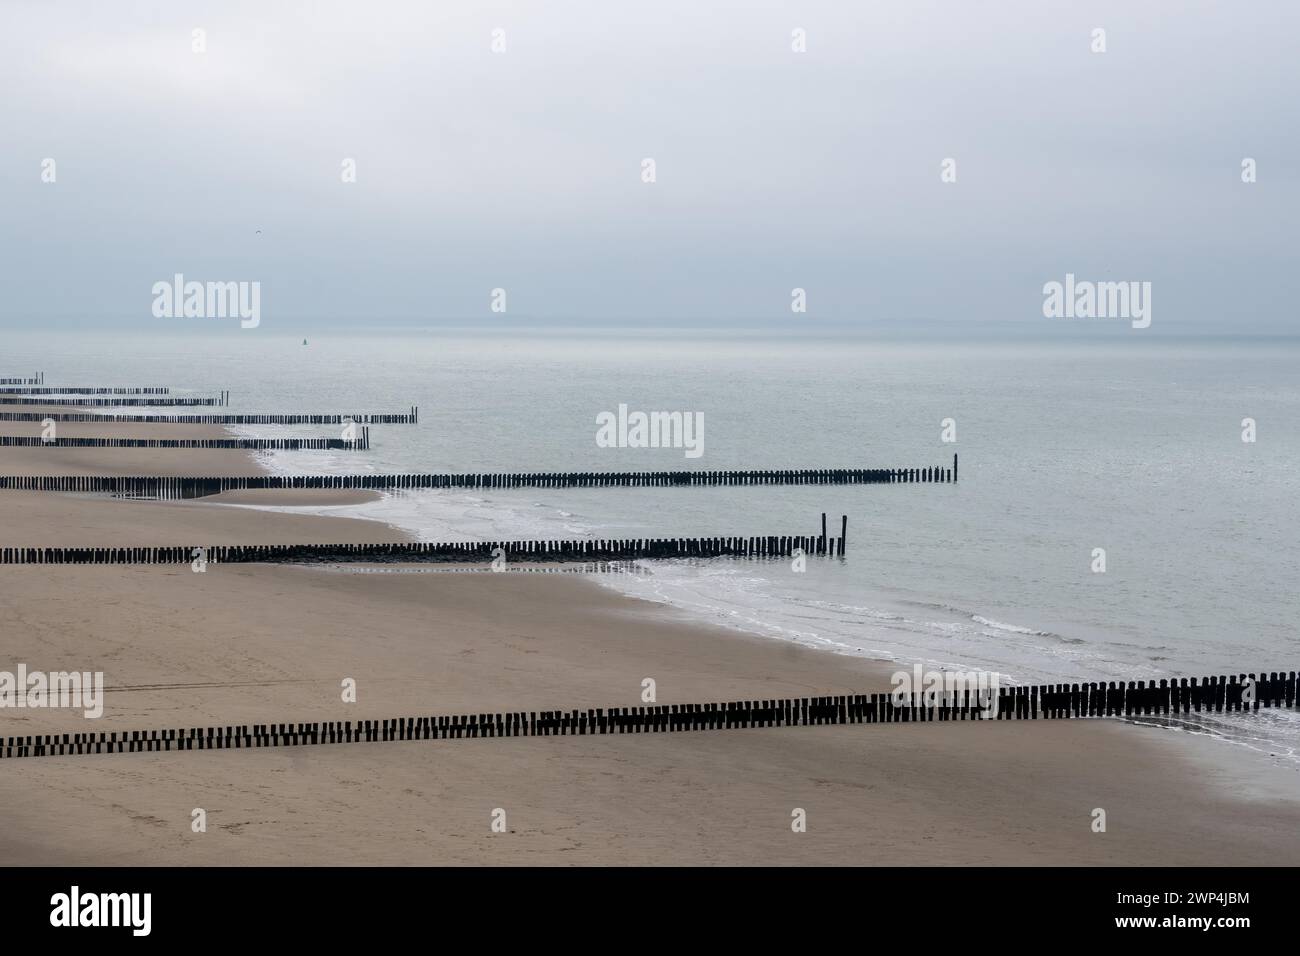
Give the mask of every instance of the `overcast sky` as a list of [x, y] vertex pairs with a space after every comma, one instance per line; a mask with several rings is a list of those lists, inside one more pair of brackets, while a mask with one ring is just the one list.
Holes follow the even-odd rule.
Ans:
[[[791, 322], [791, 288], [807, 289], [809, 319], [851, 323], [961, 321], [973, 331], [1006, 322], [1042, 323], [1042, 284], [1065, 276], [1153, 282], [1153, 328], [1246, 332], [1295, 332], [1300, 170], [1300, 4], [1288, 1], [1082, 3], [1021, 0], [766, 2], [584, 0], [580, 2], [47, 2], [2, 0], [0, 35], [0, 322], [25, 325], [56, 321], [151, 323], [152, 283], [172, 278], [261, 281], [263, 330], [297, 321], [491, 321], [490, 290], [505, 287], [511, 318], [597, 319], [639, 326], [713, 320]], [[1241, 183], [1242, 158], [1258, 161], [1258, 183]], [[957, 183], [940, 182], [941, 161], [956, 159]], [[344, 159], [356, 159], [356, 183], [340, 181]], [[657, 182], [642, 182], [642, 159], [655, 159]], [[1106, 53], [1091, 52], [1096, 27], [1106, 29]], [[806, 30], [806, 53], [791, 50], [794, 29]], [[55, 159], [56, 182], [41, 182], [45, 158]], [[206, 53], [193, 52], [193, 29], [206, 31]], [[492, 30], [504, 30], [505, 53], [492, 52]]]

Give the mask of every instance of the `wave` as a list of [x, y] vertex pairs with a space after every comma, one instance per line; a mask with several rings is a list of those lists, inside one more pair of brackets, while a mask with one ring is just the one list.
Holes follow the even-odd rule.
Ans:
[[997, 621], [973, 613], [970, 618], [976, 623], [996, 629], [1024, 635], [1044, 637], [1060, 637], [1052, 632], [1037, 630]]
[[1057, 632], [1032, 628], [995, 620], [968, 609], [944, 603], [916, 601], [906, 601], [907, 604], [941, 611], [968, 619], [976, 624], [998, 631], [1030, 637], [1048, 638], [1064, 644], [1080, 645], [1088, 643], [1085, 639], [1063, 635]]

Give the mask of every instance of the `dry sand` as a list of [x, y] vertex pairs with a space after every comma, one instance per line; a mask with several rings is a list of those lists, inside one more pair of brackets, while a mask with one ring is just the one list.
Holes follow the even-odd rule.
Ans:
[[[667, 735], [434, 741], [241, 751], [57, 757], [0, 761], [0, 861], [24, 864], [338, 864], [342, 863], [743, 864], [1299, 864], [1300, 773], [1233, 746], [1110, 720], [759, 729]], [[659, 703], [876, 691], [887, 688], [886, 666], [688, 622], [672, 610], [625, 598], [575, 575], [368, 573], [282, 566], [212, 565], [201, 575], [182, 567], [0, 567], [0, 669], [103, 670], [108, 688], [104, 718], [90, 722], [68, 711], [0, 710], [0, 735], [405, 716], [483, 710], [638, 705], [643, 677], [656, 680]], [[398, 540], [400, 531], [371, 522], [225, 507], [216, 500], [163, 503], [0, 491], [0, 545], [151, 544]], [[0, 473], [244, 474], [258, 467], [240, 451], [0, 448]], [[298, 492], [253, 496], [268, 503], [329, 502]], [[181, 426], [133, 426], [131, 434], [183, 435]], [[191, 833], [192, 809], [207, 811], [208, 832]], [[357, 704], [341, 701], [342, 679], [357, 681]], [[807, 811], [807, 833], [791, 832], [792, 809]], [[1092, 809], [1106, 809], [1107, 833], [1092, 833]], [[509, 833], [491, 833], [491, 814], [504, 809]]]

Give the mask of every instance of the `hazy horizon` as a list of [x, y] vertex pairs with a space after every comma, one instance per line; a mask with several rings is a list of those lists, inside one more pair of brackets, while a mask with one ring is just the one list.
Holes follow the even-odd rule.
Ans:
[[[190, 11], [141, 3], [8, 4], [0, 51], [6, 148], [0, 152], [0, 325], [151, 327], [167, 333], [196, 320], [151, 317], [151, 285], [181, 272], [190, 280], [260, 282], [263, 331], [365, 324], [509, 323], [903, 328], [935, 336], [955, 326], [974, 337], [1017, 326], [1046, 335], [1290, 334], [1299, 177], [1295, 90], [1300, 70], [1289, 43], [1300, 25], [1300, 9], [1284, 3], [1154, 5], [1015, 2], [992, 6], [957, 3], [809, 4], [660, 4], [649, 10], [602, 5], [226, 3]], [[1155, 292], [1152, 326], [1044, 319], [1042, 286], [1071, 273], [1088, 280], [1150, 282]], [[791, 313], [793, 288], [806, 289], [807, 313]], [[505, 316], [489, 309], [496, 288], [509, 294]], [[1257, 161], [1258, 182], [1242, 182], [1242, 159]], [[941, 182], [941, 163], [956, 159], [957, 182]], [[1106, 30], [1106, 52], [1091, 52], [1093, 29]], [[655, 159], [656, 181], [642, 182], [642, 159]], [[793, 30], [805, 30], [806, 52], [794, 52]], [[55, 181], [42, 181], [44, 159], [55, 160]], [[355, 182], [343, 182], [344, 161], [355, 160]]]

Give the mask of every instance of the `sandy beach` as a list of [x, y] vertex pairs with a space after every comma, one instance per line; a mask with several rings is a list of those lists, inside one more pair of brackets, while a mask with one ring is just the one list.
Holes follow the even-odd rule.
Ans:
[[[1300, 864], [1300, 814], [1295, 770], [1233, 745], [1107, 720], [756, 729], [656, 736], [455, 740], [267, 750], [55, 757], [0, 761], [0, 857], [10, 864], [897, 864]], [[186, 567], [6, 566], [0, 598], [5, 668], [104, 671], [107, 690], [104, 717], [90, 722], [70, 711], [0, 711], [0, 735], [237, 723], [355, 719], [484, 710], [637, 705], [644, 677], [655, 679], [659, 703], [881, 691], [893, 667], [691, 622], [671, 609], [626, 598], [577, 575], [358, 572], [285, 566], [215, 565], [198, 575]], [[261, 511], [228, 504], [343, 504], [356, 497], [272, 492], [168, 503], [0, 491], [0, 525], [4, 546], [401, 541], [401, 531], [369, 521]], [[248, 454], [235, 450], [3, 448], [0, 474], [248, 474], [260, 467]], [[111, 433], [215, 438], [218, 427], [133, 425]], [[190, 831], [195, 807], [207, 811], [207, 833]], [[806, 810], [807, 833], [791, 832], [793, 809]], [[491, 814], [505, 810], [509, 832], [491, 833]], [[357, 703], [341, 701], [343, 679], [356, 680]], [[1106, 810], [1107, 832], [1092, 833], [1093, 809]], [[62, 434], [102, 434], [105, 426], [67, 426]], [[6, 434], [38, 434], [40, 428], [5, 422]]]

